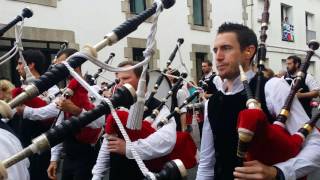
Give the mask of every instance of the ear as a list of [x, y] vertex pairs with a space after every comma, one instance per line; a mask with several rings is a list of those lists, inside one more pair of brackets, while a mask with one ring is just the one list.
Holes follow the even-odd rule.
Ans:
[[33, 62], [31, 62], [28, 66], [30, 70], [30, 71], [35, 69], [35, 63]]
[[245, 59], [248, 60], [252, 59], [253, 55], [254, 56], [256, 49], [257, 48], [253, 45], [250, 45], [246, 47], [243, 52], [244, 56]]

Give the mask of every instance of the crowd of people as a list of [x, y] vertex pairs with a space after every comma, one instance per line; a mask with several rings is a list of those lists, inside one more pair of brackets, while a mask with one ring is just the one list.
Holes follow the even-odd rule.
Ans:
[[[133, 147], [150, 170], [159, 172], [164, 164], [169, 161], [172, 154], [179, 147], [180, 137], [179, 132], [189, 137], [193, 132], [192, 124], [197, 124], [200, 132], [201, 144], [198, 148], [199, 154], [199, 161], [188, 166], [189, 168], [198, 166], [196, 180], [262, 179], [289, 180], [305, 177], [320, 167], [320, 153], [316, 153], [320, 146], [320, 134], [316, 128], [307, 139], [298, 155], [278, 164], [264, 164], [258, 160], [246, 161], [243, 165], [239, 164], [237, 153], [238, 140], [237, 125], [238, 114], [246, 109], [247, 95], [240, 78], [239, 64], [241, 65], [249, 82], [249, 86], [253, 90], [256, 85], [257, 73], [253, 61], [257, 51], [258, 45], [256, 34], [246, 26], [234, 23], [224, 23], [218, 29], [217, 34], [213, 42], [214, 62], [217, 72], [213, 72], [213, 62], [206, 60], [201, 64], [203, 74], [198, 83], [184, 81], [176, 91], [172, 92], [171, 107], [163, 106], [150, 127], [156, 127], [158, 123], [183, 104], [185, 100], [195, 92], [200, 92], [199, 96], [191, 102], [190, 106], [183, 107], [159, 129], [152, 129], [148, 135], [143, 131], [141, 136], [134, 137], [130, 147], [114, 125], [113, 115], [107, 114], [97, 119], [48, 151], [34, 155], [14, 165], [7, 170], [9, 179], [43, 180], [48, 179], [75, 180], [102, 179], [108, 174], [110, 180], [127, 179], [143, 179], [144, 175], [134, 159]], [[20, 151], [31, 143], [34, 138], [65, 121], [69, 121], [71, 117], [78, 117], [93, 109], [98, 105], [85, 88], [80, 85], [72, 76], [66, 78], [65, 83], [59, 83], [40, 95], [17, 106], [13, 118], [9, 120], [2, 117], [0, 124], [0, 160], [7, 158]], [[279, 113], [296, 78], [302, 63], [300, 57], [293, 55], [288, 57], [286, 61], [287, 71], [281, 75], [276, 75], [269, 69], [264, 70], [264, 80], [262, 84], [261, 106], [269, 121], [273, 122], [275, 116]], [[293, 101], [286, 129], [293, 135], [312, 116], [311, 99], [319, 97], [320, 85], [311, 74], [307, 74], [299, 91]], [[111, 97], [116, 90], [128, 82], [136, 91], [142, 72], [142, 67], [137, 67], [128, 71], [115, 73], [116, 81], [112, 86], [104, 82], [100, 84], [95, 84], [95, 79], [85, 77], [80, 66], [74, 70], [91, 85], [95, 86], [98, 93], [107, 98]], [[19, 58], [16, 68], [22, 80], [21, 88], [14, 86], [9, 80], [4, 78], [0, 80], [0, 99], [8, 102], [21, 93], [25, 85], [29, 83], [26, 68]], [[25, 50], [23, 56], [33, 77], [37, 80], [44, 72], [43, 66], [45, 59], [42, 53], [38, 50]], [[78, 51], [74, 49], [66, 48], [58, 52], [52, 66], [63, 62], [70, 56]], [[143, 119], [147, 119], [160, 104], [162, 99], [152, 98], [148, 100], [147, 109], [143, 115]], [[173, 87], [177, 82], [182, 72], [170, 67], [164, 72]], [[127, 121], [131, 107], [118, 107], [117, 112], [121, 120]], [[129, 67], [136, 66], [137, 62], [124, 60], [117, 67]], [[190, 147], [183, 147], [180, 157], [190, 149], [194, 148], [191, 142]], [[146, 89], [146, 100], [151, 91]], [[195, 159], [197, 154], [191, 157], [185, 159]], [[147, 85], [150, 77], [146, 74]]]

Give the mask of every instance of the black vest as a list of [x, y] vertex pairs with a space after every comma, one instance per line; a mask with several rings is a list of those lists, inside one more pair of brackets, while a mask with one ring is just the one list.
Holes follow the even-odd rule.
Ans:
[[[304, 99], [299, 99], [299, 101], [303, 107], [308, 116], [311, 118], [312, 114], [312, 109], [310, 105], [310, 103], [312, 99], [313, 98], [302, 98]], [[303, 89], [299, 92], [303, 93], [311, 91], [310, 90], [306, 84], [305, 81], [305, 77], [301, 83], [301, 87], [299, 88]], [[287, 74], [286, 72], [285, 79], [289, 85], [291, 85], [293, 80], [294, 80], [295, 77], [291, 76], [288, 72]]]
[[[205, 82], [208, 85], [204, 87], [205, 86], [202, 86], [207, 94], [215, 94], [213, 93], [217, 92], [216, 86], [214, 85], [213, 80], [216, 75], [214, 72], [209, 78], [205, 78], [205, 76], [204, 76], [200, 79]], [[200, 84], [199, 84], [200, 86], [202, 85]]]
[[[140, 180], [144, 178], [144, 177], [137, 164], [135, 160], [133, 159], [129, 159], [124, 155], [120, 155], [116, 153], [110, 153], [110, 167], [109, 180]], [[160, 105], [160, 101], [154, 98], [152, 98], [148, 104], [148, 111], [145, 111], [144, 114], [143, 118], [144, 118], [151, 115], [153, 109], [154, 109]]]
[[[238, 166], [238, 160], [236, 155], [238, 139], [237, 126], [237, 121], [238, 115], [240, 111], [246, 109], [246, 102], [247, 98], [244, 90], [240, 92], [233, 95], [225, 95], [220, 91], [219, 91], [211, 96], [208, 103], [208, 116], [213, 135], [214, 146], [215, 150], [215, 165], [214, 169], [215, 175], [215, 180], [234, 180], [233, 174], [234, 168]], [[260, 89], [261, 101], [262, 107], [264, 111], [267, 115], [270, 120], [273, 121], [271, 116], [267, 109], [265, 100], [264, 87], [266, 80], [264, 80]], [[255, 90], [256, 82], [256, 78], [253, 78], [250, 83], [251, 90]]]
[[8, 125], [0, 119], [0, 129], [3, 129], [11, 133], [17, 137], [17, 136], [10, 126]]

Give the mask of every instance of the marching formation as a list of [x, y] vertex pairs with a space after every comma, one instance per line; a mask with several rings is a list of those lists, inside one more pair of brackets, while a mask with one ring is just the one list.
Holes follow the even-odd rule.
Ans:
[[[265, 64], [267, 51], [266, 44], [269, 19], [269, 0], [264, 0], [264, 10], [262, 16], [260, 42], [254, 31], [242, 24], [226, 22], [219, 26], [213, 42], [214, 63], [218, 72], [213, 72], [213, 63], [207, 59], [201, 62], [202, 77], [198, 83], [188, 80], [188, 70], [181, 60], [182, 69], [174, 68], [172, 63], [184, 42], [184, 38], [179, 38], [163, 69], [157, 70], [149, 69], [149, 64], [154, 52], [158, 18], [164, 9], [169, 9], [175, 4], [175, 0], [156, 0], [151, 7], [122, 23], [95, 45], [87, 45], [80, 51], [70, 48], [65, 44], [61, 47], [48, 69], [44, 68], [45, 56], [38, 50], [24, 50], [22, 44], [23, 19], [33, 17], [33, 12], [27, 8], [12, 21], [0, 29], [0, 36], [15, 26], [16, 42], [10, 51], [0, 57], [0, 65], [17, 57], [17, 70], [21, 82], [18, 86], [5, 79], [0, 80], [0, 179], [25, 180], [59, 179], [64, 180], [101, 180], [105, 178], [112, 180], [176, 180], [188, 178], [188, 170], [197, 168], [196, 180], [248, 180], [255, 179], [278, 180], [306, 179], [309, 174], [320, 168], [320, 134], [315, 124], [320, 117], [320, 112], [312, 113], [311, 99], [319, 97], [320, 85], [307, 71], [311, 58], [319, 47], [319, 43], [313, 40], [308, 43], [309, 49], [304, 60], [293, 54], [286, 59], [287, 73], [276, 76]], [[144, 58], [141, 62], [124, 60], [114, 67], [110, 64], [116, 56], [113, 52], [105, 61], [98, 60], [98, 52], [107, 46], [111, 46], [134, 31], [152, 15], [153, 21], [147, 40], [147, 49], [143, 52]], [[87, 61], [99, 67], [93, 75], [83, 73], [81, 65]], [[105, 71], [114, 72], [115, 77], [113, 81], [100, 83], [99, 79]], [[199, 147], [193, 137], [194, 123], [199, 129], [201, 142]]]

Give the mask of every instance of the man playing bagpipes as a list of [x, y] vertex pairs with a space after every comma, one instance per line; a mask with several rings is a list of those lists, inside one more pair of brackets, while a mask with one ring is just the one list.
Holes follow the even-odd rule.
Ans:
[[[317, 98], [319, 95], [320, 86], [318, 82], [316, 80], [311, 74], [307, 73], [305, 80], [302, 82], [301, 89], [296, 94], [299, 100], [307, 114], [311, 119], [312, 113], [312, 108], [310, 105], [311, 101], [313, 98]], [[294, 56], [289, 56], [286, 60], [287, 71], [283, 78], [286, 80], [289, 85], [293, 85], [293, 82], [297, 75], [299, 68], [301, 65], [301, 58], [297, 56], [293, 55]]]
[[[94, 180], [99, 180], [103, 178], [106, 171], [109, 171], [109, 180], [124, 179], [139, 180], [144, 178], [144, 177], [133, 158], [131, 151], [128, 147], [123, 139], [112, 134], [108, 134], [107, 138], [104, 139], [98, 157], [96, 164], [92, 171]], [[172, 150], [176, 142], [176, 124], [174, 120], [172, 120], [159, 130], [144, 138], [134, 137], [130, 137], [132, 141], [133, 146], [143, 160], [148, 160], [158, 158], [169, 154]], [[120, 81], [118, 87], [125, 83], [131, 84], [135, 89], [137, 88], [139, 79], [142, 72], [142, 66], [129, 71], [123, 72], [118, 72], [116, 75]], [[150, 103], [149, 111], [143, 115], [144, 118], [151, 114], [153, 109], [155, 109], [160, 103], [157, 99], [153, 98]], [[112, 120], [112, 116], [108, 115], [106, 122], [106, 133], [110, 133], [114, 127], [111, 126], [116, 126]], [[162, 118], [171, 113], [165, 105], [160, 112], [155, 122], [156, 124]], [[127, 120], [128, 116], [128, 110], [121, 109], [117, 112], [121, 120]], [[155, 161], [148, 166], [150, 170], [161, 167], [162, 163], [160, 158], [159, 160]], [[120, 63], [118, 67], [129, 67], [135, 65], [137, 62], [125, 61]], [[145, 80], [148, 81], [148, 74]], [[136, 130], [138, 135], [138, 130]]]
[[[51, 149], [51, 157], [50, 164], [47, 170], [48, 176], [51, 179], [56, 179], [57, 169], [60, 158], [63, 150], [65, 154], [62, 166], [61, 179], [89, 179], [92, 177], [91, 170], [94, 164], [97, 154], [97, 142], [102, 132], [102, 126], [104, 121], [104, 117], [101, 117], [84, 128], [73, 136], [66, 139], [63, 143], [59, 144]], [[56, 125], [60, 124], [63, 121], [68, 121], [73, 116], [78, 116], [84, 112], [88, 111], [94, 108], [94, 105], [90, 102], [87, 91], [73, 78], [71, 78], [66, 88], [61, 97], [58, 97], [52, 106], [47, 108], [46, 110], [53, 108], [55, 108], [55, 116], [58, 116], [56, 123]], [[66, 58], [74, 53], [69, 53], [71, 49], [65, 49], [57, 57], [56, 63], [60, 63], [64, 61], [63, 59]], [[81, 68], [79, 67], [74, 70], [81, 75]]]
[[[212, 96], [207, 103], [205, 109], [205, 118], [201, 145], [200, 162], [197, 174], [197, 180], [218, 179], [226, 180], [233, 179], [294, 179], [302, 177], [308, 174], [320, 165], [320, 154], [316, 152], [320, 146], [319, 137], [319, 132], [313, 131], [306, 141], [302, 150], [297, 156], [286, 161], [269, 166], [263, 164], [258, 161], [252, 161], [244, 162], [243, 167], [237, 167], [239, 162], [236, 154], [238, 141], [237, 122], [239, 112], [246, 109], [246, 92], [244, 92], [244, 87], [240, 79], [239, 72], [239, 65], [241, 64], [249, 82], [249, 86], [254, 90], [256, 85], [256, 78], [255, 74], [251, 69], [251, 63], [257, 49], [257, 38], [254, 32], [247, 27], [239, 24], [229, 23], [225, 23], [220, 26], [214, 42], [213, 50], [215, 54], [216, 62], [216, 66], [219, 76], [215, 77], [213, 81], [218, 90], [217, 94]], [[261, 107], [271, 123], [274, 116], [278, 114], [289, 92], [290, 88], [288, 84], [282, 78], [273, 78], [268, 81], [263, 81], [264, 87], [261, 91]], [[295, 133], [308, 119], [308, 118], [301, 105], [295, 97], [288, 122], [286, 123], [287, 129], [291, 134]], [[257, 115], [253, 113], [247, 117]]]
[[[52, 122], [52, 120], [44, 119], [47, 121], [34, 121], [33, 119], [23, 115], [20, 110], [22, 106], [23, 107], [28, 106], [34, 108], [38, 108], [47, 105], [47, 101], [48, 97], [58, 92], [59, 90], [57, 86], [54, 86], [47, 91], [41, 95], [30, 100], [29, 100], [16, 109], [17, 114], [12, 121], [11, 119], [8, 123], [13, 129], [16, 133], [20, 139], [24, 147], [30, 144], [32, 139], [49, 129]], [[39, 79], [40, 75], [44, 73], [44, 66], [45, 58], [42, 52], [38, 50], [27, 50], [22, 52], [22, 56], [18, 60], [18, 64], [16, 68], [22, 80], [23, 85], [12, 90], [12, 96], [15, 97], [23, 91], [24, 86], [28, 84], [33, 79]], [[43, 154], [34, 156], [30, 158], [30, 165], [29, 170], [31, 179], [48, 179], [46, 174], [46, 170], [45, 166], [48, 166], [50, 157], [49, 153], [45, 153]], [[23, 62], [24, 61], [26, 62], [26, 67]]]

